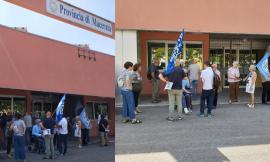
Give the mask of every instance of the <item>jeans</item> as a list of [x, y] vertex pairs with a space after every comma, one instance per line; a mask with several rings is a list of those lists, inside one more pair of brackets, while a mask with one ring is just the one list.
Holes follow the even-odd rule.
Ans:
[[15, 160], [19, 160], [22, 161], [26, 159], [25, 150], [25, 137], [23, 136], [14, 136], [14, 142], [15, 156]]
[[182, 90], [174, 89], [172, 90], [168, 90], [169, 106], [169, 118], [174, 118], [175, 105], [177, 105], [178, 112], [177, 114], [178, 118], [181, 114], [182, 112], [182, 105], [181, 103], [182, 99], [181, 101], [182, 97]]
[[185, 93], [183, 93], [182, 100], [182, 107], [185, 108], [191, 108], [191, 94]]
[[122, 117], [125, 118], [135, 119], [135, 115], [134, 110], [135, 106], [134, 103], [134, 99], [133, 92], [130, 90], [121, 90], [123, 103]]
[[200, 114], [204, 114], [205, 106], [205, 99], [207, 102], [207, 109], [208, 107], [207, 113], [210, 114], [211, 114], [211, 111], [213, 107], [214, 92], [213, 88], [212, 90], [202, 90], [201, 98], [200, 103]]
[[198, 92], [198, 80], [192, 80], [192, 86], [194, 90], [194, 95], [197, 96]]
[[67, 134], [60, 134], [59, 137], [59, 150], [60, 154], [61, 154], [65, 155], [67, 151]]
[[54, 144], [53, 143], [54, 135], [49, 135], [45, 136], [45, 143], [46, 151], [46, 155], [49, 159], [50, 155], [52, 158], [54, 155]]
[[152, 79], [152, 101], [158, 100], [159, 98], [160, 84], [160, 80], [156, 79], [154, 79], [156, 80]]

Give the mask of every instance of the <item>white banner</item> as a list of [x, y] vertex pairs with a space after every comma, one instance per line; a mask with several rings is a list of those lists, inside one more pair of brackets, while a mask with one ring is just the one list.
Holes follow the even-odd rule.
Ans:
[[73, 6], [66, 3], [62, 2], [58, 0], [46, 0], [46, 11], [49, 13], [62, 18], [70, 21], [84, 26], [98, 31], [111, 36], [113, 35], [112, 23], [109, 21], [107, 21], [96, 16], [92, 14]]

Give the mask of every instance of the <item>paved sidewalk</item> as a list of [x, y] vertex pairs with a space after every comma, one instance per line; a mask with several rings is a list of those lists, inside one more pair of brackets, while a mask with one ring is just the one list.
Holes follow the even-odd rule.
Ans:
[[154, 106], [142, 107], [143, 114], [136, 116], [144, 122], [138, 125], [126, 124], [121, 123], [121, 116], [117, 112], [116, 121], [116, 162], [223, 162], [227, 161], [236, 162], [270, 162], [270, 105], [264, 105], [256, 104], [254, 109], [249, 109], [244, 105], [220, 105], [213, 113], [215, 117], [209, 118], [200, 118], [196, 116], [199, 106], [194, 106], [194, 113], [188, 116], [183, 116], [183, 120], [171, 123], [165, 120], [168, 114], [168, 106]]
[[[151, 96], [141, 96], [140, 99], [139, 105], [144, 107], [149, 106], [167, 106], [168, 104], [168, 99], [167, 95], [162, 95], [161, 98], [162, 101], [161, 102], [156, 104], [151, 102]], [[219, 104], [228, 104], [229, 99], [228, 90], [229, 89], [225, 89], [224, 91], [219, 93], [219, 98], [218, 100]], [[240, 89], [239, 102], [233, 104], [246, 104], [248, 101], [249, 97], [247, 93], [246, 94], [244, 89]], [[261, 103], [261, 88], [257, 88], [255, 92], [255, 102], [257, 103]], [[193, 105], [198, 105], [200, 102], [200, 95], [197, 96], [193, 96]], [[121, 104], [123, 103], [116, 103], [116, 107], [121, 107]]]
[[[114, 162], [115, 160], [115, 147], [114, 140], [112, 137], [110, 140], [110, 145], [106, 147], [101, 147], [96, 139], [95, 141], [91, 141], [93, 142], [87, 146], [84, 146], [80, 149], [76, 147], [75, 146], [75, 141], [69, 141], [67, 154], [64, 156], [59, 156], [55, 158], [57, 159], [51, 160], [47, 160], [43, 159], [44, 155], [44, 154], [33, 153], [27, 152], [27, 159], [31, 162], [50, 162], [54, 161], [59, 162]], [[7, 159], [7, 157], [4, 151], [1, 151], [0, 156], [0, 161], [9, 162], [14, 162], [14, 159]]]

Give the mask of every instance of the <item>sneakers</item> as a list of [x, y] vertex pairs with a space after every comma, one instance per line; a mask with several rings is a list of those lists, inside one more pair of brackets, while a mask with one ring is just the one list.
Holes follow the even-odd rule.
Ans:
[[200, 117], [204, 117], [204, 114], [198, 113], [197, 116]]
[[188, 108], [185, 107], [184, 109], [184, 113], [187, 114], [189, 114], [189, 112]]
[[172, 118], [168, 117], [165, 119], [169, 122], [173, 122], [175, 120]]
[[12, 159], [14, 157], [10, 154], [9, 154], [6, 156], [10, 159]]

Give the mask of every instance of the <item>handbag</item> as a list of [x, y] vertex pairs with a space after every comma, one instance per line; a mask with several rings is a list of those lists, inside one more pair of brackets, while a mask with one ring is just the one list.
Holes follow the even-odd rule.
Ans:
[[134, 92], [140, 92], [142, 89], [142, 84], [140, 83], [133, 83], [132, 86]]

